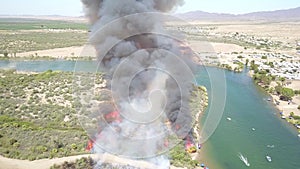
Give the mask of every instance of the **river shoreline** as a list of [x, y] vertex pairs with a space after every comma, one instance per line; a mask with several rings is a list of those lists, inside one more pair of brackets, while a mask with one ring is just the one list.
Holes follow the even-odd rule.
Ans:
[[[269, 92], [269, 91], [264, 90], [263, 86], [262, 86], [258, 84], [254, 84], [257, 86], [261, 89], [269, 96], [268, 101], [270, 101], [274, 107], [278, 110], [278, 118], [280, 118], [284, 120], [294, 127], [298, 132], [299, 134], [300, 132], [300, 125], [298, 128], [293, 122], [291, 119], [290, 114], [292, 111], [295, 115], [300, 116], [300, 109], [298, 109], [298, 107], [300, 104], [300, 96], [295, 96], [293, 97], [293, 101], [289, 103], [288, 101], [282, 101], [280, 100], [280, 96]], [[253, 79], [253, 73], [254, 72], [250, 71], [246, 74]], [[298, 85], [295, 86], [300, 89], [300, 86]], [[292, 81], [290, 82], [292, 83], [296, 81], [296, 80]], [[272, 81], [271, 84], [276, 82]], [[284, 87], [288, 87], [290, 86], [286, 86]], [[275, 87], [274, 85], [273, 87]]]
[[[280, 118], [284, 120], [291, 125], [300, 133], [300, 126], [298, 127], [294, 124], [292, 122], [290, 117], [290, 113], [293, 112], [295, 115], [300, 116], [300, 109], [299, 109], [296, 107], [300, 105], [300, 96], [294, 96], [293, 100], [294, 100], [293, 102], [289, 103], [286, 101], [280, 101], [280, 97], [265, 90], [264, 89], [262, 85], [256, 84], [252, 81], [257, 87], [258, 87], [265, 93], [269, 96], [268, 101], [272, 102], [272, 104], [278, 111], [278, 118]], [[246, 71], [246, 69], [245, 69], [241, 71], [236, 71], [222, 67], [218, 66], [215, 67], [222, 69], [236, 73], [241, 73], [244, 71]], [[247, 72], [246, 72], [249, 77], [253, 80], [253, 77], [254, 73], [250, 70]], [[296, 85], [299, 89], [300, 87], [299, 85]], [[276, 83], [273, 81], [272, 81], [272, 82]], [[281, 104], [276, 104], [279, 103]]]
[[[200, 135], [202, 127], [201, 125], [201, 121], [207, 108], [208, 104], [208, 96], [207, 89], [203, 86], [199, 86], [198, 89], [199, 91], [200, 89], [200, 93], [197, 94], [201, 95], [201, 97], [199, 105], [201, 105], [200, 108], [201, 110], [195, 114], [195, 123], [193, 129], [194, 134], [196, 137], [196, 139], [195, 139], [197, 142], [195, 146], [199, 143], [200, 143], [201, 135]], [[197, 146], [197, 151], [197, 152], [193, 154], [191, 154], [191, 158], [199, 162], [199, 164], [210, 164], [210, 165], [206, 167], [217, 168], [211, 161], [207, 156], [208, 152], [206, 152], [204, 147], [202, 143], [200, 150]], [[200, 168], [202, 167], [198, 167], [196, 168]]]

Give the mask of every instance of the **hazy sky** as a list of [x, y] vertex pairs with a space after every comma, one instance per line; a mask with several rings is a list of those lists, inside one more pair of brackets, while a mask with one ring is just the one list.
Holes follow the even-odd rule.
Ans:
[[[178, 8], [176, 12], [185, 12], [189, 11], [198, 10], [209, 12], [225, 13], [229, 13], [236, 14], [253, 12], [258, 11], [266, 11], [291, 8], [300, 7], [300, 0], [185, 0], [186, 4], [182, 7]], [[0, 15], [56, 15], [75, 16], [79, 16], [83, 15], [82, 8], [80, 0], [0, 0]]]

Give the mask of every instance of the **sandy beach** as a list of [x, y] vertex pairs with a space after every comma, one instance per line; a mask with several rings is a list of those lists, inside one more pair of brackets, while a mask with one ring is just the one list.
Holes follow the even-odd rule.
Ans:
[[[275, 105], [279, 110], [280, 111], [284, 113], [282, 114], [286, 117], [288, 117], [292, 111], [295, 115], [300, 116], [300, 109], [299, 111], [298, 107], [300, 104], [300, 96], [294, 96], [292, 101], [289, 105], [287, 101], [281, 101], [277, 95], [271, 95], [271, 96], [273, 99]], [[290, 88], [294, 90], [300, 90], [300, 81], [298, 80], [293, 80], [288, 82], [292, 82], [284, 87]], [[279, 101], [280, 103], [278, 106], [275, 102], [275, 100]]]
[[44, 50], [33, 51], [27, 52], [17, 53], [16, 56], [19, 57], [47, 57], [54, 58], [65, 59], [73, 57], [79, 57], [77, 56], [83, 57], [88, 56], [95, 57], [95, 50], [92, 46], [86, 45], [84, 46], [76, 46], [63, 48], [59, 48]]

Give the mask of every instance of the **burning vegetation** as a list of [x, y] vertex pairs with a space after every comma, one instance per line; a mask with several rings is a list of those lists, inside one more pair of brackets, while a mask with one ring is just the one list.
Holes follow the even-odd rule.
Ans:
[[[170, 164], [165, 153], [183, 140], [187, 152], [194, 153], [196, 149], [192, 130], [195, 118], [190, 107], [190, 100], [193, 90], [195, 65], [192, 60], [193, 52], [180, 41], [181, 37], [172, 35], [165, 30], [163, 24], [167, 17], [159, 12], [168, 12], [183, 2], [179, 0], [121, 0], [117, 1], [101, 0], [82, 0], [85, 7], [86, 14], [91, 23], [90, 42], [96, 49], [99, 67], [104, 74], [107, 85], [106, 89], [100, 91], [99, 95], [106, 95], [105, 99], [100, 100], [91, 108], [92, 112], [87, 120], [84, 120], [83, 125], [91, 137], [86, 149], [96, 153], [107, 152], [113, 154], [130, 158], [146, 160], [155, 164], [161, 168], [167, 168]], [[92, 125], [87, 125], [88, 119], [92, 120]]]

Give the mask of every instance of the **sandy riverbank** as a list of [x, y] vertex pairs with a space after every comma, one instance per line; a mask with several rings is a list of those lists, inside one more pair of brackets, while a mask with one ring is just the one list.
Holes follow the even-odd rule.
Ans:
[[[192, 154], [191, 155], [192, 159], [198, 161], [200, 165], [201, 164], [204, 163], [207, 167], [216, 169], [220, 168], [214, 161], [214, 159], [210, 159], [209, 156], [209, 152], [207, 151], [206, 146], [208, 146], [209, 142], [203, 143], [201, 143], [201, 133], [202, 128], [201, 123], [201, 118], [203, 118], [204, 112], [208, 105], [208, 96], [207, 89], [203, 86], [200, 87], [203, 93], [201, 93], [201, 96], [202, 98], [199, 104], [204, 106], [200, 106], [201, 111], [200, 109], [199, 113], [198, 111], [195, 117], [194, 134], [196, 137], [197, 138], [194, 138], [195, 142], [200, 142], [202, 147], [200, 148], [202, 149], [197, 149], [197, 152]], [[196, 167], [197, 169], [201, 169], [202, 167], [198, 166], [200, 167]]]
[[[271, 96], [273, 99], [275, 105], [277, 109], [279, 109], [282, 113], [283, 111], [283, 115], [287, 117], [289, 116], [291, 112], [294, 112], [294, 115], [300, 116], [300, 109], [299, 111], [298, 107], [300, 104], [300, 97], [299, 95], [294, 96], [291, 103], [289, 105], [287, 101], [281, 101], [277, 95], [271, 94]], [[283, 86], [289, 88], [290, 88], [294, 90], [300, 90], [300, 81], [298, 80], [289, 80], [290, 84]], [[275, 100], [279, 101], [280, 103], [278, 106], [275, 102]]]
[[[295, 116], [300, 116], [300, 109], [298, 109], [298, 107], [300, 104], [300, 95], [297, 95], [292, 98], [292, 102], [290, 103], [289, 103], [286, 101], [284, 101], [280, 100], [280, 96], [274, 94], [268, 93], [269, 94], [274, 105], [282, 114], [284, 117], [285, 118], [289, 118], [291, 112], [293, 112]], [[288, 80], [284, 86], [284, 87], [293, 89], [294, 90], [300, 90], [300, 80]], [[276, 88], [274, 87], [278, 84], [276, 82], [272, 81], [270, 85], [270, 87]], [[249, 74], [250, 77], [252, 77], [254, 72], [250, 71]], [[278, 105], [276, 102], [276, 101], [280, 103]]]
[[63, 48], [59, 48], [44, 50], [33, 51], [27, 52], [18, 53], [17, 52], [16, 57], [48, 57], [52, 58], [65, 59], [75, 57], [79, 57], [77, 56], [83, 57], [85, 56], [96, 57], [96, 53], [94, 48], [91, 46], [88, 45], [84, 46], [75, 46]]

